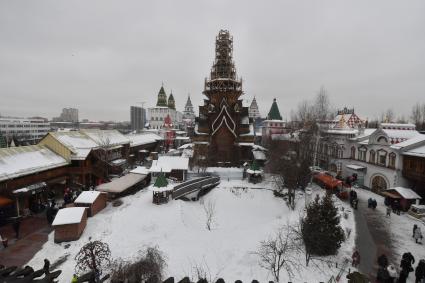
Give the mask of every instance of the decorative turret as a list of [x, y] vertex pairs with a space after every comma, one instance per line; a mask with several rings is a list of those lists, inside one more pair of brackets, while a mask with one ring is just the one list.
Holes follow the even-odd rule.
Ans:
[[258, 105], [255, 97], [254, 97], [249, 108], [249, 118], [251, 118], [255, 119], [260, 118], [260, 114]]
[[175, 102], [172, 92], [171, 92], [168, 99], [168, 108], [174, 109], [175, 111]]
[[278, 106], [276, 102], [276, 98], [274, 98], [272, 105], [269, 112], [267, 116], [267, 120], [282, 120]]
[[193, 106], [190, 98], [190, 96], [189, 94], [187, 100], [184, 110], [184, 114], [194, 114]]
[[158, 97], [156, 106], [159, 107], [167, 107], [167, 96], [163, 87], [162, 85], [158, 94]]

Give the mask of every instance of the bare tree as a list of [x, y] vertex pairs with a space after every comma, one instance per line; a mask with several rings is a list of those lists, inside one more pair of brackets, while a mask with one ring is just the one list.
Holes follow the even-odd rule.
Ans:
[[139, 252], [139, 255], [134, 262], [123, 261], [122, 259], [115, 260], [112, 267], [111, 283], [126, 282], [147, 282], [148, 279], [150, 283], [151, 282], [162, 282], [163, 275], [166, 264], [165, 257], [161, 251], [156, 247], [149, 247], [144, 250]]
[[411, 117], [410, 117], [413, 123], [418, 127], [421, 125], [422, 121], [422, 112], [421, 105], [418, 103], [414, 105], [412, 109]]
[[326, 120], [329, 118], [330, 114], [330, 108], [331, 110], [329, 97], [327, 91], [324, 86], [321, 86], [319, 90], [313, 103], [314, 113], [315, 118], [320, 121]]
[[194, 147], [193, 161], [193, 165], [197, 167], [198, 167], [198, 173], [200, 169], [203, 172], [205, 172], [209, 162], [209, 154], [208, 147], [201, 145], [199, 145]]
[[111, 262], [110, 258], [111, 254], [108, 244], [100, 241], [90, 241], [82, 247], [75, 257], [76, 263], [75, 270], [78, 275], [87, 271], [91, 271], [97, 274], [101, 275], [104, 268], [107, 268]]
[[218, 268], [216, 272], [211, 271], [211, 269], [208, 264], [204, 255], [202, 262], [194, 262], [190, 264], [192, 267], [190, 276], [193, 282], [201, 282], [205, 280], [208, 282], [216, 282], [225, 266], [224, 265]]
[[270, 271], [277, 283], [280, 279], [280, 274], [282, 270], [286, 271], [289, 277], [294, 277], [294, 271], [299, 269], [300, 265], [298, 254], [299, 250], [299, 242], [294, 231], [288, 223], [286, 227], [279, 229], [275, 235], [266, 240], [261, 242], [258, 250], [256, 253], [260, 259], [260, 266]]
[[391, 109], [387, 109], [386, 111], [381, 113], [380, 122], [386, 123], [390, 123], [395, 121], [395, 115], [394, 111], [390, 108]]
[[211, 200], [210, 200], [203, 204], [203, 205], [206, 217], [206, 228], [209, 230], [211, 230], [213, 225], [216, 211], [216, 206], [215, 201]]
[[97, 150], [95, 152], [96, 157], [97, 157], [101, 164], [101, 168], [107, 180], [109, 177], [109, 162], [111, 159], [111, 152], [112, 146], [109, 137], [106, 137], [102, 136], [99, 141]]

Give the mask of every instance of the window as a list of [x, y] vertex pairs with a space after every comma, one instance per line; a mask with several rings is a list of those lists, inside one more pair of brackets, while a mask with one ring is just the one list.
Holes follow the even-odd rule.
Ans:
[[385, 166], [386, 166], [387, 152], [384, 150], [379, 150], [378, 153], [378, 159], [377, 161], [378, 165]]
[[375, 164], [373, 163], [377, 162], [374, 160], [376, 159], [375, 156], [376, 155], [374, 150], [371, 150], [369, 154], [369, 163]]
[[396, 158], [396, 154], [392, 152], [392, 153], [389, 154], [389, 162], [388, 166], [389, 168], [393, 168], [393, 169], [395, 168]]
[[366, 159], [367, 148], [363, 146], [361, 146], [360, 148], [359, 146], [358, 153], [358, 160], [363, 161], [364, 161], [365, 163]]
[[350, 155], [351, 159], [355, 159], [356, 149], [354, 146], [352, 147], [351, 148], [351, 157]]

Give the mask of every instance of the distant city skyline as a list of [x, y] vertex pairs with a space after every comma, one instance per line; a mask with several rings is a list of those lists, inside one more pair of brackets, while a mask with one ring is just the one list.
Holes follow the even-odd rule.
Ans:
[[276, 96], [283, 119], [290, 119], [290, 110], [295, 109], [302, 100], [313, 98], [322, 85], [327, 89], [334, 108], [353, 107], [362, 118], [374, 119], [387, 109], [392, 108], [396, 114], [408, 117], [414, 104], [425, 101], [425, 12], [425, 2], [418, 0], [403, 2], [395, 0], [368, 1], [364, 0], [343, 2], [326, 0], [318, 2], [302, 1], [279, 1], [272, 5], [256, 2], [218, 0], [213, 2], [191, 1], [184, 2], [164, 1], [159, 2], [119, 1], [41, 1], [0, 1], [0, 114], [7, 116], [32, 117], [39, 116], [51, 119], [59, 114], [62, 108], [71, 107], [79, 109], [79, 119], [129, 121], [128, 108], [145, 100], [145, 108], [154, 107], [162, 81], [168, 95], [173, 90], [177, 110], [182, 111], [189, 92], [196, 112], [206, 97], [202, 95], [204, 80], [208, 75], [214, 58], [215, 37], [220, 29], [228, 29], [234, 38], [234, 59], [238, 75], [243, 78], [244, 102], [248, 106], [255, 95], [262, 115], [266, 115]]

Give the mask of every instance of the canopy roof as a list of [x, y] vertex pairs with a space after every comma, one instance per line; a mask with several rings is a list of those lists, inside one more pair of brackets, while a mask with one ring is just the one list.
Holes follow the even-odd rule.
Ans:
[[417, 193], [412, 190], [408, 188], [400, 187], [393, 187], [395, 188], [390, 188], [385, 191], [390, 193], [392, 192], [396, 192], [402, 197], [405, 199], [421, 199], [421, 198]]
[[110, 193], [121, 193], [125, 191], [131, 187], [142, 181], [146, 178], [146, 175], [130, 173], [129, 174], [113, 180], [111, 182], [102, 184], [95, 188], [98, 191]]

